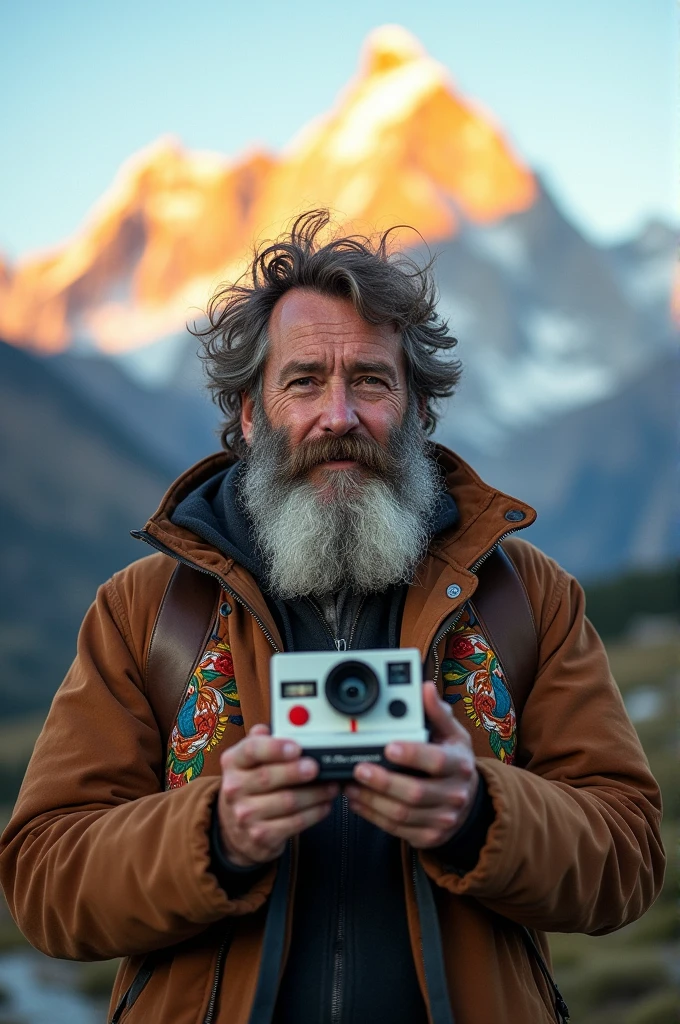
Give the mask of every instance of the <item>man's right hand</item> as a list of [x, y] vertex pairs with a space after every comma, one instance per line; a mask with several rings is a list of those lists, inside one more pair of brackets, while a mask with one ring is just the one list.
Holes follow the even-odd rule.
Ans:
[[282, 854], [287, 840], [326, 817], [339, 790], [337, 783], [308, 785], [318, 775], [319, 765], [313, 758], [301, 757], [301, 748], [293, 741], [273, 738], [266, 725], [254, 725], [246, 738], [221, 754], [222, 781], [218, 802], [220, 833], [225, 854], [237, 866], [252, 866], [273, 860]]

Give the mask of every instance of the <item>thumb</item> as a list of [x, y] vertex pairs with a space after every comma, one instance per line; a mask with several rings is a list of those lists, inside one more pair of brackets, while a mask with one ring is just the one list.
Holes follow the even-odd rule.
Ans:
[[257, 724], [252, 726], [250, 730], [248, 731], [248, 735], [270, 735], [271, 730], [268, 725], [262, 724]]

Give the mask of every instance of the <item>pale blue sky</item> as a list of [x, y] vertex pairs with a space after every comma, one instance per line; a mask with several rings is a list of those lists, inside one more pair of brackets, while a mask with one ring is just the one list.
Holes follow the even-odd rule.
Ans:
[[179, 136], [187, 146], [235, 155], [255, 142], [277, 150], [310, 118], [325, 111], [354, 71], [362, 39], [377, 25], [396, 21], [415, 33], [432, 55], [446, 65], [462, 92], [492, 111], [520, 153], [542, 175], [566, 212], [594, 239], [609, 240], [629, 234], [651, 215], [677, 221], [677, 20], [674, 0], [474, 0], [424, 0], [260, 1], [246, 5], [227, 0], [0, 0], [0, 140], [0, 249], [13, 258], [35, 248], [55, 244], [73, 232], [128, 156], [165, 132]]

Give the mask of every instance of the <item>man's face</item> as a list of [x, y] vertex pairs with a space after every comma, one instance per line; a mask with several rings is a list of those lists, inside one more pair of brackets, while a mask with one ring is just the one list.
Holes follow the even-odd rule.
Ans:
[[[284, 428], [292, 451], [305, 443], [351, 435], [375, 441], [385, 448], [392, 430], [401, 424], [408, 405], [408, 391], [400, 336], [392, 327], [372, 325], [362, 319], [349, 299], [328, 297], [307, 289], [293, 289], [284, 295], [274, 307], [269, 324], [269, 348], [263, 376], [262, 408], [273, 430]], [[319, 486], [332, 473], [360, 469], [355, 461], [345, 459], [341, 461], [326, 461], [309, 470], [309, 480]], [[251, 396], [244, 396], [241, 419], [244, 438], [250, 444], [253, 432], [254, 408]]]

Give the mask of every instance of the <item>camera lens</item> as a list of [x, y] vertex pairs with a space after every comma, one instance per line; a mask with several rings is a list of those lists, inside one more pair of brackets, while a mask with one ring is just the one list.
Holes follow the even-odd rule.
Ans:
[[379, 694], [379, 685], [377, 676], [371, 667], [365, 663], [354, 661], [345, 661], [335, 666], [328, 675], [325, 686], [326, 697], [331, 705], [340, 712], [351, 717], [356, 717], [370, 710], [377, 701]]
[[367, 690], [366, 684], [361, 680], [350, 677], [342, 681], [338, 688], [338, 693], [343, 702], [347, 704], [361, 702], [365, 697]]

